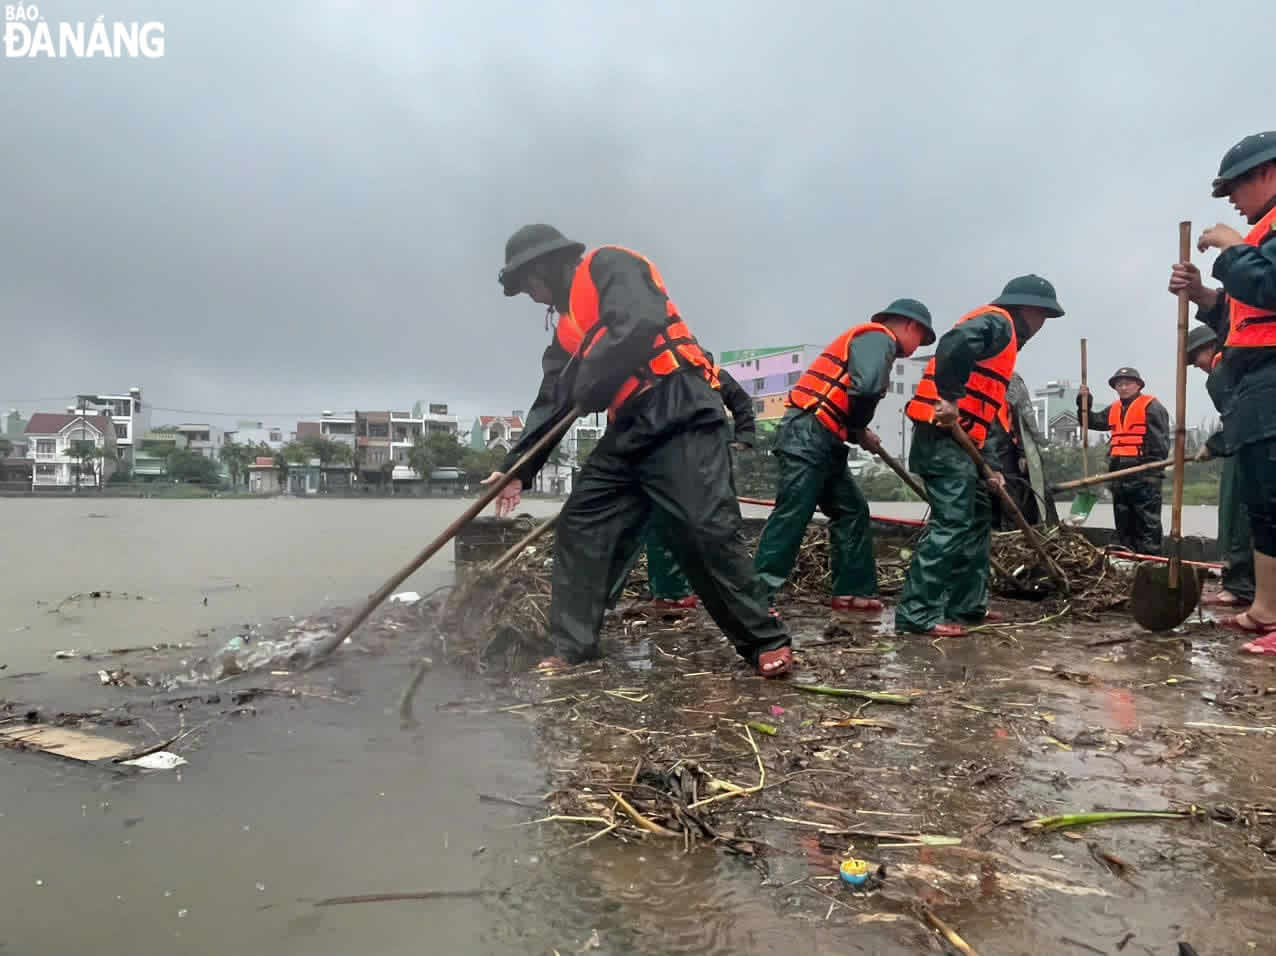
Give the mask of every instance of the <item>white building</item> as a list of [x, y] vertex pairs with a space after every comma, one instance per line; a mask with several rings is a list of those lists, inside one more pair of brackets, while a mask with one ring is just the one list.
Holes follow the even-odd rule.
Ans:
[[82, 414], [107, 416], [111, 419], [119, 458], [131, 467], [135, 448], [141, 444], [142, 437], [151, 427], [150, 409], [143, 403], [141, 387], [131, 387], [126, 394], [81, 394], [76, 397], [75, 409]]
[[266, 445], [274, 451], [279, 451], [289, 439], [288, 434], [278, 425], [265, 426], [262, 421], [240, 420], [235, 429], [226, 431], [224, 439], [228, 442], [255, 447]]
[[219, 453], [224, 444], [224, 432], [216, 426], [204, 423], [195, 424], [187, 423], [176, 426], [176, 432], [186, 439], [188, 449], [220, 463]]
[[409, 464], [409, 453], [418, 439], [436, 434], [452, 435], [455, 441], [458, 431], [458, 421], [456, 415], [449, 415], [447, 404], [429, 404], [423, 407], [423, 403], [417, 401], [411, 414], [404, 412], [390, 412], [391, 459], [394, 463], [392, 481], [416, 481], [422, 479]]
[[570, 494], [573, 488], [573, 480], [594, 446], [606, 429], [606, 413], [592, 413], [576, 420], [564, 436], [558, 447], [558, 462], [548, 462], [536, 476], [532, 490], [546, 494]]
[[[32, 462], [32, 488], [76, 487], [78, 474], [80, 487], [98, 487], [110, 478], [116, 467], [115, 459], [118, 455], [115, 423], [110, 415], [82, 415], [74, 411], [66, 414], [48, 413], [34, 413], [25, 430], [28, 447], [27, 456]], [[91, 472], [80, 473], [80, 459], [70, 453], [78, 442], [92, 442], [95, 448], [103, 451], [104, 455], [91, 464]]]

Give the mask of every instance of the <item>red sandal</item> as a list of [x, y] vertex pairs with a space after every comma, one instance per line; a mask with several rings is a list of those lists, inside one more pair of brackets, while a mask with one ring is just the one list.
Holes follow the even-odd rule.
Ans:
[[786, 646], [759, 654], [757, 665], [757, 673], [764, 678], [775, 678], [783, 676], [791, 672], [792, 668], [792, 649]]
[[951, 623], [940, 623], [922, 635], [937, 638], [944, 638], [963, 637], [969, 635], [967, 629], [959, 624]]
[[1242, 651], [1249, 653], [1261, 655], [1276, 655], [1276, 630], [1256, 640], [1248, 642], [1241, 647]]

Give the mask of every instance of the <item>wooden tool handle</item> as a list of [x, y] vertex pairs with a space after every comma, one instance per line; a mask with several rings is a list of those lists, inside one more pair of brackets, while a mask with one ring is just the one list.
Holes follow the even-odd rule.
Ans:
[[959, 445], [972, 461], [988, 486], [999, 498], [1032, 548], [1037, 552], [1050, 576], [1058, 584], [1065, 594], [1070, 592], [1070, 585], [1065, 574], [1049, 556], [1041, 540], [1004, 487], [993, 479], [992, 471], [969, 436], [959, 424], [954, 424], [949, 430]]
[[1173, 459], [1171, 458], [1117, 470], [1086, 478], [1051, 485], [1051, 492], [1057, 492], [1095, 485], [1146, 472], [1167, 468], [1173, 465]]
[[[923, 501], [928, 502], [928, 498], [924, 489], [899, 461], [879, 445], [874, 454], [880, 457], [885, 464], [900, 477], [911, 490]], [[852, 447], [852, 443], [846, 442], [847, 447]]]
[[[1089, 420], [1090, 397], [1087, 395], [1087, 401], [1082, 404], [1081, 411], [1081, 431], [1083, 478], [1088, 477], [1088, 442]], [[1081, 363], [1081, 384], [1088, 389], [1087, 348], [1087, 339], [1083, 337], [1080, 341]]]
[[527, 450], [502, 477], [485, 492], [407, 565], [383, 584], [340, 631], [318, 643], [311, 653], [307, 667], [313, 666], [340, 645], [399, 585], [416, 571], [494, 500], [524, 467], [548, 447], [556, 443], [583, 413], [579, 407], [574, 407]]
[[556, 514], [535, 527], [513, 545], [489, 566], [483, 571], [489, 574], [497, 572], [503, 569], [509, 564], [526, 548], [537, 540], [554, 527], [560, 514]]
[[[1173, 488], [1170, 553], [1169, 582], [1171, 589], [1177, 588], [1179, 575], [1181, 520], [1184, 477], [1186, 437], [1185, 419], [1186, 415], [1186, 345], [1188, 333], [1189, 303], [1187, 291], [1183, 290], [1178, 293], [1175, 416], [1175, 441], [1173, 453]], [[1179, 262], [1190, 263], [1191, 253], [1191, 221], [1184, 221], [1179, 223]]]

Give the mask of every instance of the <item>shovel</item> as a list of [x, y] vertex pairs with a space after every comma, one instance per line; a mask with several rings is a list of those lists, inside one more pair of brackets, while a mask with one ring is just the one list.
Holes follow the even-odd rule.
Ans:
[[[1075, 527], [1085, 523], [1097, 501], [1097, 495], [1089, 491], [1080, 491], [1072, 500], [1067, 523]], [[1081, 406], [1080, 419], [1082, 451], [1083, 480], [1088, 478], [1088, 462], [1089, 402]], [[1081, 384], [1088, 389], [1087, 374], [1087, 338], [1080, 338], [1081, 362]]]
[[[1186, 292], [1180, 292], [1178, 298], [1178, 347], [1176, 377], [1176, 402], [1172, 516], [1171, 531], [1168, 542], [1168, 562], [1164, 564], [1143, 563], [1138, 566], [1133, 583], [1130, 604], [1134, 618], [1139, 625], [1150, 631], [1168, 631], [1183, 623], [1195, 608], [1200, 596], [1200, 581], [1194, 569], [1182, 562], [1181, 516], [1184, 476], [1186, 395], [1186, 346], [1189, 306]], [[1179, 257], [1182, 264], [1190, 261], [1191, 222], [1180, 222], [1179, 227]]]

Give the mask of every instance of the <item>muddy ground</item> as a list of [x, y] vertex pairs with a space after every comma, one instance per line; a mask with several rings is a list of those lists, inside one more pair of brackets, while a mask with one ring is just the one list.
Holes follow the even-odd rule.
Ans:
[[[889, 616], [839, 615], [800, 599], [782, 608], [796, 635], [798, 671], [788, 682], [752, 677], [701, 611], [653, 613], [636, 601], [609, 618], [602, 661], [559, 673], [487, 674], [480, 694], [460, 700], [415, 699], [408, 734], [477, 713], [531, 727], [545, 774], [543, 790], [475, 795], [541, 835], [546, 852], [538, 873], [511, 872], [506, 886], [490, 887], [500, 919], [517, 921], [534, 910], [543, 930], [528, 951], [673, 952], [773, 951], [905, 953], [944, 952], [932, 913], [981, 954], [1104, 953], [1173, 954], [1184, 940], [1202, 954], [1272, 952], [1276, 929], [1276, 779], [1269, 770], [1276, 745], [1276, 677], [1269, 662], [1237, 654], [1236, 641], [1200, 614], [1171, 635], [1147, 635], [1120, 613], [1082, 624], [1066, 616], [1040, 625], [1040, 603], [998, 601], [1015, 620], [954, 641], [894, 636]], [[130, 650], [96, 656], [95, 708], [21, 698], [22, 679], [4, 681], [0, 729], [34, 719], [107, 733], [145, 750], [160, 746], [191, 758], [227, 722], [306, 713], [306, 706], [341, 706], [350, 695], [328, 665], [306, 672], [298, 651], [343, 621], [341, 609], [307, 620], [280, 619], [246, 631], [233, 654], [186, 647]], [[338, 653], [345, 670], [362, 655], [400, 662], [403, 683], [424, 652], [446, 667], [433, 599], [385, 608]], [[1051, 831], [1024, 828], [1037, 817], [1098, 809], [1188, 810], [1183, 817]], [[840, 882], [837, 867], [850, 856], [884, 868], [881, 884], [863, 891]], [[798, 685], [814, 684], [901, 697], [894, 703], [811, 693]], [[101, 771], [117, 775], [141, 772], [114, 763]], [[396, 714], [400, 700], [386, 699], [382, 710]]]

